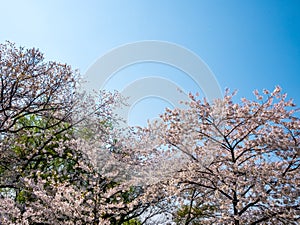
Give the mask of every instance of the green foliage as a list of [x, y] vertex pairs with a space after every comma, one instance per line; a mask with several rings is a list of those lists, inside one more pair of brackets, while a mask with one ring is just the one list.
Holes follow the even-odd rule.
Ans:
[[127, 221], [121, 224], [124, 225], [141, 225], [142, 224], [139, 220], [135, 219], [130, 219], [132, 220]]
[[203, 219], [212, 213], [216, 210], [216, 207], [208, 204], [204, 204], [200, 205], [199, 204], [191, 205], [193, 206], [186, 204], [188, 205], [183, 205], [176, 213], [176, 218], [175, 216], [174, 222], [176, 222], [176, 224], [184, 224], [199, 225]]
[[[13, 128], [19, 132], [11, 134], [8, 133], [3, 139], [10, 144], [5, 153], [10, 155], [10, 164], [4, 162], [0, 164], [0, 174], [19, 181], [14, 183], [14, 188], [10, 187], [9, 190], [10, 193], [15, 193], [15, 200], [19, 203], [23, 203], [34, 200], [30, 194], [31, 190], [26, 187], [22, 180], [25, 178], [33, 178], [36, 180], [40, 178], [47, 181], [45, 185], [49, 185], [53, 182], [63, 182], [72, 178], [76, 173], [80, 172], [75, 170], [76, 160], [76, 153], [71, 149], [65, 146], [64, 143], [69, 140], [73, 131], [70, 124], [66, 122], [60, 121], [52, 117], [49, 118], [35, 114], [28, 114], [30, 115], [20, 116]], [[62, 147], [59, 145], [63, 145], [64, 149], [57, 150]], [[2, 189], [0, 193], [4, 193]]]
[[[56, 124], [56, 121], [50, 121], [53, 120], [32, 114], [21, 118], [16, 125], [16, 127], [26, 127], [26, 130], [18, 132], [20, 133], [14, 136], [14, 144], [10, 147], [21, 160], [30, 157], [34, 158], [24, 166], [23, 164], [22, 172], [25, 176], [27, 169], [29, 173], [32, 170], [40, 172], [42, 178], [49, 176], [55, 179], [66, 179], [66, 171], [72, 172], [72, 167], [75, 165], [72, 150], [65, 147], [63, 151], [57, 151], [59, 144], [69, 140], [69, 138], [72, 134], [71, 126], [65, 122], [59, 123], [55, 126], [48, 128], [49, 124]], [[59, 131], [63, 130], [67, 131], [59, 133]], [[32, 153], [35, 152], [35, 155]]]

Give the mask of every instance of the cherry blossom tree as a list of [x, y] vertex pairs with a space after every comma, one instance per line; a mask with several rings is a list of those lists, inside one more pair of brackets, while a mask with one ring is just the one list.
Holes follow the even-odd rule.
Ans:
[[[143, 183], [153, 179], [153, 184], [163, 184], [167, 192], [166, 196], [173, 197], [173, 219], [180, 224], [252, 224], [298, 224], [300, 219], [300, 175], [300, 148], [300, 119], [296, 115], [296, 110], [292, 100], [287, 100], [287, 95], [282, 93], [279, 86], [272, 92], [264, 90], [262, 95], [258, 91], [254, 92], [256, 100], [250, 100], [243, 98], [240, 103], [233, 103], [235, 93], [231, 94], [227, 91], [224, 98], [211, 103], [198, 100], [196, 96], [189, 95], [192, 101], [188, 103], [189, 109], [180, 109], [168, 110], [161, 116], [162, 122], [150, 123], [148, 127], [135, 130], [129, 143], [124, 142], [119, 144], [128, 147], [124, 154], [129, 159], [149, 169], [145, 169], [141, 167], [140, 171], [145, 178]], [[146, 171], [152, 169], [151, 174]]]
[[15, 188], [17, 181], [23, 172], [34, 163], [38, 165], [41, 160], [42, 151], [46, 149], [51, 143], [55, 139], [70, 128], [69, 122], [74, 104], [74, 100], [72, 90], [77, 82], [75, 80], [76, 76], [68, 65], [51, 62], [43, 62], [43, 55], [36, 49], [32, 49], [16, 48], [14, 44], [8, 42], [0, 45], [1, 56], [0, 67], [1, 90], [0, 103], [1, 161], [0, 165], [2, 171], [0, 185], [1, 188]]
[[139, 186], [134, 186], [132, 182], [127, 180], [125, 171], [129, 171], [124, 163], [120, 164], [118, 158], [112, 147], [118, 137], [119, 133], [113, 129], [117, 120], [113, 113], [113, 107], [122, 105], [122, 99], [118, 93], [110, 93], [102, 91], [96, 93], [97, 97], [78, 92], [79, 80], [79, 74], [67, 65], [54, 62], [44, 62], [43, 54], [37, 49], [30, 49], [18, 48], [12, 43], [8, 42], [0, 45], [0, 130], [1, 134], [0, 153], [0, 224], [124, 224], [139, 223], [136, 218], [149, 208], [150, 203], [142, 200], [141, 196], [145, 195]]

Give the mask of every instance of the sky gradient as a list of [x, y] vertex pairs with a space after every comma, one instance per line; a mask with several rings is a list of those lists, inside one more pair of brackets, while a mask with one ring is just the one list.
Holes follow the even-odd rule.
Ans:
[[[62, 1], [32, 1], [13, 0], [9, 1], [1, 1], [0, 28], [0, 43], [9, 40], [26, 47], [37, 47], [44, 53], [47, 60], [53, 60], [67, 63], [80, 70], [83, 75], [92, 63], [105, 53], [118, 46], [137, 41], [148, 40], [161, 40], [175, 43], [189, 49], [203, 59], [213, 72], [223, 90], [227, 87], [233, 90], [239, 89], [238, 97], [251, 97], [254, 89], [262, 90], [264, 88], [273, 89], [275, 85], [280, 85], [290, 98], [294, 98], [297, 105], [300, 105], [299, 89], [300, 83], [300, 1], [253, 0], [249, 1], [217, 0], [173, 1], [169, 0], [135, 1], [72, 1], [68, 0]], [[151, 75], [162, 76], [178, 82], [188, 91], [194, 92], [196, 88], [192, 82], [173, 68], [147, 63], [143, 65], [136, 65], [117, 74], [111, 84], [111, 89], [118, 89], [135, 79]], [[146, 116], [153, 116], [166, 106], [157, 101], [147, 99], [132, 111], [139, 125]], [[158, 108], [151, 113], [142, 115], [141, 110], [152, 104], [152, 108]], [[133, 77], [128, 78], [129, 74]]]

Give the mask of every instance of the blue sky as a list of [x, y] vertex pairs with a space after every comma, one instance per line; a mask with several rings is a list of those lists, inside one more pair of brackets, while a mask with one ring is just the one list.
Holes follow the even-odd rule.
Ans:
[[[239, 89], [239, 97], [245, 96], [250, 97], [254, 89], [260, 90], [264, 88], [271, 89], [276, 85], [280, 85], [290, 98], [294, 98], [296, 103], [300, 105], [299, 89], [300, 83], [300, 10], [300, 1], [253, 0], [249, 1], [217, 0], [174, 1], [169, 0], [135, 1], [91, 1], [57, 1], [10, 0], [12, 1], [1, 1], [0, 28], [0, 43], [9, 40], [26, 47], [37, 47], [45, 53], [46, 59], [65, 62], [80, 70], [84, 74], [91, 64], [98, 58], [113, 48], [131, 42], [146, 40], [161, 40], [175, 43], [189, 49], [201, 57], [214, 73], [222, 88]], [[135, 72], [135, 76], [130, 79], [135, 79], [139, 76], [158, 75], [172, 78], [183, 75], [171, 68], [154, 65], [150, 63], [122, 71], [115, 77], [112, 86], [119, 88], [126, 84], [130, 80], [122, 79], [126, 74]], [[159, 100], [146, 100], [140, 103], [132, 112], [133, 118], [139, 117], [138, 124], [148, 116], [152, 117], [155, 113], [160, 112], [164, 106]], [[192, 82], [187, 79], [179, 83], [188, 91], [196, 90]], [[142, 110], [152, 104], [152, 114], [147, 110]]]

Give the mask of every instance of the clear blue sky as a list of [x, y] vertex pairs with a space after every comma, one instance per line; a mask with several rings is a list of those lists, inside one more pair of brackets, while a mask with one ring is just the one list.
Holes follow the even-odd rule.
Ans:
[[[0, 27], [0, 43], [9, 40], [26, 47], [38, 47], [45, 55], [47, 59], [65, 62], [85, 73], [89, 66], [99, 57], [115, 47], [131, 42], [145, 40], [160, 40], [173, 42], [186, 47], [200, 56], [209, 66], [216, 76], [222, 88], [239, 89], [239, 96], [250, 97], [254, 89], [260, 90], [264, 88], [271, 89], [276, 85], [282, 86], [283, 90], [300, 105], [299, 89], [300, 83], [300, 1], [294, 0], [283, 1], [251, 0], [247, 1], [219, 0], [197, 0], [193, 1], [159, 0], [144, 1], [140, 0], [106, 1], [76, 1], [50, 0], [46, 1], [20, 0], [1, 1]], [[141, 76], [153, 75], [153, 67], [148, 65], [139, 67]], [[156, 70], [154, 75], [169, 74], [172, 70], [166, 71], [162, 66], [161, 71]], [[150, 104], [146, 100], [144, 104]]]

